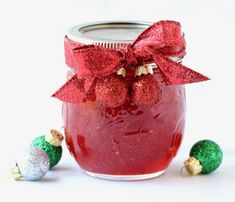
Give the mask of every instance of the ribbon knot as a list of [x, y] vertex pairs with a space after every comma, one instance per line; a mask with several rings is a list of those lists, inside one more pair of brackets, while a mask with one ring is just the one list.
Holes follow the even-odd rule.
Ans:
[[131, 68], [150, 63], [155, 62], [167, 85], [179, 85], [209, 80], [207, 77], [186, 67], [185, 66], [170, 59], [170, 57], [184, 57], [186, 53], [185, 50], [185, 41], [182, 33], [180, 23], [173, 21], [161, 21], [154, 24], [142, 32], [132, 44], [128, 45], [125, 49], [119, 50], [108, 49], [97, 45], [85, 45], [72, 41], [65, 37], [65, 57], [67, 65], [73, 68], [77, 73], [62, 86], [58, 91], [53, 94], [53, 96], [65, 102], [76, 103], [85, 102], [89, 96], [91, 90], [96, 83], [97, 79], [110, 75], [118, 71], [121, 67], [125, 67], [125, 69]]
[[136, 57], [133, 49], [131, 45], [129, 45], [121, 52], [123, 53], [125, 64], [124, 62], [125, 68], [127, 68], [133, 66], [134, 66], [138, 65], [138, 61]]

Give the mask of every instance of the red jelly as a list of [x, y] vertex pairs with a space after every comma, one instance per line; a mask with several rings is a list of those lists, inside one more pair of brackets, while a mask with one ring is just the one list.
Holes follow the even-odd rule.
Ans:
[[[66, 138], [66, 142], [71, 153], [82, 169], [89, 174], [94, 176], [112, 179], [121, 179], [125, 180], [132, 179], [143, 179], [157, 176], [165, 170], [175, 156], [181, 143], [185, 124], [185, 93], [184, 86], [180, 85], [167, 86], [157, 68], [152, 76], [158, 83], [162, 92], [155, 95], [160, 96], [155, 103], [148, 106], [139, 104], [130, 97], [118, 107], [108, 107], [100, 104], [95, 98], [80, 104], [63, 103], [63, 114]], [[130, 27], [124, 34], [123, 30], [127, 29], [127, 22], [123, 27], [119, 26], [110, 28], [106, 24], [106, 37], [111, 40], [113, 33], [117, 34], [128, 42], [136, 37], [146, 26], [142, 24]], [[92, 28], [85, 26], [85, 30], [90, 38], [92, 32], [102, 38], [105, 34], [105, 27], [101, 25], [100, 30], [97, 25]], [[70, 31], [69, 39], [77, 41], [76, 34]], [[135, 76], [127, 82], [131, 83], [135, 82], [136, 78]], [[81, 42], [86, 44], [85, 36]], [[68, 77], [74, 74], [70, 70]], [[137, 99], [142, 99], [139, 95]]]

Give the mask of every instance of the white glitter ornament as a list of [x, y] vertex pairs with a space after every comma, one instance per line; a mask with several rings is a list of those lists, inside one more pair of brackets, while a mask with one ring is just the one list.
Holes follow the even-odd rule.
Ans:
[[48, 156], [45, 151], [42, 150], [38, 148], [30, 148], [27, 153], [23, 158], [16, 161], [16, 165], [13, 167], [11, 172], [14, 179], [17, 180], [22, 179], [32, 181], [38, 180], [42, 178], [48, 171], [50, 166], [50, 162]]

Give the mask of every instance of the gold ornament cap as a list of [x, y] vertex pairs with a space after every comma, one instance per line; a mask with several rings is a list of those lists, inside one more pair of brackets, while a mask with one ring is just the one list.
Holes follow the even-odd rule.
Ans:
[[125, 68], [121, 67], [123, 68], [121, 68], [116, 72], [118, 76], [119, 75], [120, 75], [124, 77], [126, 76], [126, 72]]
[[19, 180], [23, 177], [22, 176], [18, 167], [17, 162], [14, 167], [11, 168], [11, 175], [14, 180]]
[[61, 144], [64, 138], [62, 134], [56, 130], [52, 129], [48, 135], [45, 135], [45, 140], [50, 144], [56, 147], [61, 146]]
[[189, 157], [189, 159], [187, 159], [184, 163], [185, 167], [189, 174], [194, 176], [198, 174], [202, 171], [202, 167], [199, 161], [194, 157]]
[[147, 75], [148, 74], [153, 74], [153, 67], [150, 65], [142, 65], [138, 67], [137, 66], [135, 76]]

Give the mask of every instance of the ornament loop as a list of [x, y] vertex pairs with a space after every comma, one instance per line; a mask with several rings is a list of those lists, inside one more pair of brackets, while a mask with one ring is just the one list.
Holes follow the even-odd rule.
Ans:
[[187, 166], [183, 166], [180, 170], [180, 175], [183, 177], [188, 177], [189, 175], [189, 173], [186, 167]]

